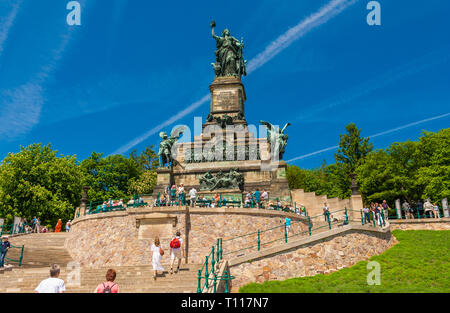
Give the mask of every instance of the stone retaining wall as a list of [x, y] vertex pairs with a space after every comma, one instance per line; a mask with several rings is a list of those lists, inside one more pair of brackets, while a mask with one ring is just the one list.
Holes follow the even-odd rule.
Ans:
[[322, 239], [316, 240], [312, 236], [309, 241], [299, 242], [296, 248], [296, 243], [291, 244], [293, 248], [287, 250], [280, 247], [279, 251], [274, 250], [264, 257], [260, 257], [253, 261], [251, 259], [246, 262], [242, 260], [229, 260], [231, 275], [236, 277], [233, 281], [233, 292], [237, 291], [239, 287], [251, 282], [263, 282], [269, 280], [282, 280], [290, 278], [308, 276], [313, 276], [317, 274], [327, 274], [353, 265], [362, 260], [367, 260], [372, 256], [380, 254], [395, 244], [397, 241], [391, 234], [388, 227], [383, 231], [356, 229], [351, 226], [347, 226], [349, 230], [336, 231], [335, 235], [328, 235], [324, 233], [321, 235]]
[[389, 220], [392, 230], [398, 229], [403, 230], [450, 230], [450, 218], [433, 219], [415, 219], [393, 220]]
[[[72, 257], [83, 266], [94, 267], [104, 266], [139, 265], [151, 264], [150, 246], [157, 235], [160, 239], [162, 247], [166, 252], [162, 262], [169, 262], [169, 244], [170, 240], [177, 230], [181, 231], [183, 240], [187, 243], [189, 263], [202, 263], [219, 237], [223, 238], [223, 247], [224, 253], [257, 245], [257, 229], [276, 228], [261, 235], [261, 240], [265, 243], [283, 238], [284, 230], [283, 224], [285, 216], [290, 216], [293, 221], [302, 221], [292, 225], [292, 231], [301, 231], [307, 229], [307, 221], [297, 215], [268, 210], [228, 208], [210, 209], [194, 208], [189, 210], [188, 218], [190, 223], [189, 235], [186, 239], [186, 208], [142, 208], [136, 209], [130, 208], [123, 212], [105, 213], [81, 217], [73, 221], [70, 233], [65, 245]], [[230, 241], [226, 239], [251, 233], [252, 235]], [[226, 255], [231, 258], [240, 252]]]

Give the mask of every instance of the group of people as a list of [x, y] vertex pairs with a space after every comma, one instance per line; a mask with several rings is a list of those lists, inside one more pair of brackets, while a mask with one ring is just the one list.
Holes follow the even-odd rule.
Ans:
[[[172, 206], [179, 205], [179, 206], [187, 204], [186, 197], [186, 193], [182, 182], [178, 187], [174, 184], [175, 185], [168, 185], [164, 190], [164, 192], [161, 196], [160, 194], [158, 199], [156, 199], [154, 205], [157, 206]], [[197, 192], [193, 187], [190, 192], [190, 198], [193, 193], [194, 203], [196, 198]]]
[[[65, 293], [66, 289], [64, 280], [60, 278], [60, 268], [58, 264], [53, 264], [50, 269], [50, 277], [41, 281], [34, 291], [36, 293]], [[116, 271], [112, 269], [108, 269], [106, 275], [106, 281], [98, 285], [93, 293], [119, 293], [119, 288], [118, 284], [114, 283], [116, 276]]]
[[[50, 267], [50, 277], [40, 282], [40, 284], [35, 288], [35, 293], [64, 293], [66, 290], [64, 280], [60, 279], [60, 267], [55, 264]], [[170, 266], [170, 274], [177, 273], [180, 271], [181, 261], [185, 257], [184, 252], [183, 240], [180, 231], [177, 231], [175, 237], [173, 237], [169, 244], [169, 251], [171, 259]], [[152, 253], [152, 264], [154, 272], [153, 279], [156, 280], [158, 272], [162, 272], [165, 270], [161, 263], [162, 258], [165, 253], [163, 249], [159, 238], [156, 237], [150, 249]], [[114, 269], [108, 269], [106, 276], [106, 281], [98, 285], [94, 292], [97, 293], [119, 293], [119, 285], [114, 282], [117, 274]], [[10, 245], [6, 238], [1, 247], [3, 252], [3, 246], [7, 250]], [[173, 268], [177, 261], [177, 266], [174, 272]], [[1, 255], [3, 258], [3, 253]]]
[[379, 226], [383, 226], [384, 223], [385, 225], [385, 219], [387, 218], [388, 214], [389, 207], [386, 201], [384, 199], [382, 203], [377, 203], [371, 202], [370, 206], [366, 204], [363, 208], [363, 220], [365, 225], [368, 221], [369, 223], [375, 221]]
[[248, 191], [244, 199], [244, 207], [255, 207], [259, 208], [266, 207], [268, 204], [269, 199], [269, 195], [267, 191], [263, 189], [262, 193], [258, 190], [254, 190], [256, 191]]
[[406, 198], [402, 205], [402, 210], [404, 211], [406, 219], [414, 219], [414, 213], [418, 212], [417, 213], [419, 218], [420, 215], [427, 217], [427, 213], [429, 213], [430, 217], [439, 218], [440, 218], [439, 206], [438, 206], [436, 202], [435, 203], [431, 203], [430, 199], [426, 199], [425, 203], [422, 203], [420, 199], [416, 204], [416, 208], [411, 207], [411, 205], [407, 202]]

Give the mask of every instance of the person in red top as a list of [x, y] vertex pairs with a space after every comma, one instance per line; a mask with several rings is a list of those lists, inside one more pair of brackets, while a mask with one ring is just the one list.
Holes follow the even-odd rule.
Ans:
[[106, 279], [107, 281], [98, 285], [95, 291], [95, 293], [119, 293], [119, 287], [114, 281], [116, 277], [116, 273], [114, 269], [109, 269], [106, 274]]
[[59, 219], [55, 228], [55, 232], [57, 233], [61, 232], [61, 229], [62, 223], [61, 219]]

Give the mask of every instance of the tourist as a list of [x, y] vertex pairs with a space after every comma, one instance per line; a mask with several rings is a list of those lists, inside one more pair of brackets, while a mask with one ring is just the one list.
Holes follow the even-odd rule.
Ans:
[[382, 205], [384, 213], [384, 217], [387, 218], [389, 214], [389, 208], [390, 208], [386, 201], [387, 200], [383, 200]]
[[162, 248], [161, 249], [160, 241], [158, 237], [156, 237], [151, 247], [152, 255], [152, 262], [154, 273], [153, 277], [155, 281], [156, 279], [158, 270], [159, 271], [164, 271], [164, 269], [161, 264], [161, 259], [164, 254], [164, 252]]
[[402, 209], [404, 210], [406, 219], [412, 218], [413, 220], [414, 218], [414, 216], [412, 214], [411, 209], [409, 204], [405, 199], [402, 205]]
[[416, 205], [417, 209], [417, 213], [419, 218], [421, 213], [422, 213], [422, 216], [424, 214], [423, 209], [424, 211], [424, 206], [420, 199], [419, 199]]
[[60, 273], [60, 268], [57, 264], [53, 264], [50, 269], [50, 278], [48, 278], [42, 281], [41, 282], [35, 290], [35, 293], [64, 293], [65, 291], [65, 284], [63, 280], [59, 279]]
[[439, 220], [440, 216], [439, 211], [439, 207], [435, 202], [433, 205], [433, 212], [434, 218], [438, 218]]
[[323, 214], [325, 218], [325, 222], [327, 222], [329, 219], [329, 214], [330, 214], [328, 205], [326, 204], [328, 203], [324, 203], [323, 212]]
[[179, 185], [177, 193], [178, 195], [179, 206], [184, 205], [185, 205], [185, 190], [183, 184], [184, 183], [180, 183], [180, 187]]
[[195, 207], [196, 203], [197, 191], [194, 187], [192, 187], [189, 192], [190, 199], [190, 203], [191, 207]]
[[7, 253], [11, 246], [9, 241], [9, 237], [5, 235], [5, 236], [2, 237], [2, 240], [0, 248], [0, 268], [3, 268], [4, 266], [4, 261]]
[[218, 204], [220, 200], [220, 196], [219, 193], [215, 193], [213, 200], [214, 198], [214, 202], [216, 205], [217, 207], [217, 203]]
[[285, 224], [286, 232], [289, 233], [291, 225], [291, 219], [288, 217], [286, 217], [285, 220]]
[[383, 208], [381, 204], [380, 205], [379, 204], [377, 208], [376, 206], [376, 212], [375, 210], [376, 217], [376, 221], [377, 219], [378, 224], [380, 227], [383, 226], [382, 218], [382, 214]]
[[116, 277], [116, 271], [112, 269], [108, 269], [106, 275], [106, 282], [99, 284], [96, 289], [94, 293], [119, 293], [119, 287], [114, 281]]
[[171, 240], [170, 245], [171, 265], [170, 275], [171, 274], [173, 274], [173, 266], [176, 258], [178, 262], [177, 268], [175, 272], [176, 273], [179, 271], [182, 257], [184, 258], [183, 240], [182, 240], [180, 231], [177, 231], [175, 237]]
[[433, 216], [434, 212], [434, 206], [430, 201], [430, 199], [426, 199], [426, 200], [423, 206], [424, 208], [424, 217], [427, 217], [427, 213], [430, 212], [430, 219]]
[[68, 220], [68, 221], [65, 226], [66, 233], [67, 232], [71, 231], [70, 230], [71, 224], [71, 220]]
[[303, 216], [307, 216], [307, 214], [305, 206], [302, 204], [301, 203], [301, 208], [302, 214]]
[[265, 208], [267, 205], [267, 203], [269, 199], [269, 196], [266, 190], [263, 190], [262, 194], [261, 195], [262, 204]]
[[40, 226], [41, 222], [39, 218], [39, 216], [36, 220], [35, 225], [35, 231], [36, 233], [40, 233]]
[[367, 224], [365, 223], [370, 222], [370, 210], [368, 206], [366, 205], [363, 209], [364, 220], [364, 224]]
[[55, 233], [57, 233], [61, 232], [61, 228], [62, 224], [61, 218], [60, 220], [59, 218], [55, 228]]
[[257, 189], [253, 194], [253, 198], [255, 202], [257, 208], [260, 208], [261, 206], [261, 192]]
[[32, 226], [30, 227], [32, 227], [32, 231], [35, 232], [36, 232], [36, 224], [37, 220], [36, 216], [34, 216], [31, 222]]
[[170, 190], [170, 204], [168, 205], [173, 206], [176, 204], [177, 193], [177, 189], [176, 185], [172, 185], [171, 189]]

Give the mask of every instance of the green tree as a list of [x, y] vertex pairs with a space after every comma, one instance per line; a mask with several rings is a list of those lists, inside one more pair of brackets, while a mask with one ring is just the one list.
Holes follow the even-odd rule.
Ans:
[[420, 166], [417, 173], [417, 182], [423, 189], [423, 198], [429, 198], [435, 202], [445, 198], [450, 198], [450, 128], [443, 129], [436, 133], [428, 132], [424, 132], [419, 141], [416, 152], [416, 156], [417, 162]]
[[134, 194], [141, 194], [139, 195], [148, 194], [152, 194], [157, 182], [157, 173], [154, 171], [146, 171], [140, 175], [139, 178], [131, 180], [130, 185], [129, 191]]
[[351, 123], [346, 126], [347, 134], [341, 134], [340, 136], [339, 147], [338, 151], [335, 155], [335, 159], [337, 163], [343, 164], [344, 168], [348, 174], [354, 173], [356, 168], [359, 164], [373, 149], [373, 144], [369, 142], [369, 138], [363, 138], [360, 134], [362, 130], [358, 129], [354, 123]]
[[134, 160], [139, 166], [142, 172], [149, 171], [155, 171], [159, 166], [159, 158], [157, 154], [154, 149], [153, 145], [147, 147], [142, 151], [140, 155], [137, 155], [136, 149], [133, 150], [130, 154], [130, 158]]
[[124, 198], [131, 194], [129, 189], [131, 181], [138, 178], [141, 172], [139, 165], [134, 159], [125, 157], [121, 155], [114, 155], [105, 157], [100, 153], [93, 152], [90, 157], [81, 162], [81, 168], [85, 177], [83, 184], [92, 188], [89, 191], [89, 199], [93, 202], [102, 201], [111, 198], [115, 199]]
[[19, 153], [9, 153], [0, 164], [0, 216], [5, 217], [8, 223], [12, 222], [13, 216], [20, 216], [29, 219], [33, 216], [39, 216], [44, 224], [49, 223], [54, 226], [59, 218], [66, 220], [70, 219], [74, 211], [74, 207], [78, 206], [81, 197], [82, 175], [77, 163], [75, 156], [57, 156], [58, 151], [51, 149], [51, 145], [33, 144], [27, 147], [22, 147]]

